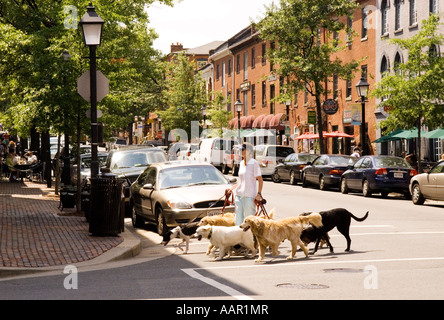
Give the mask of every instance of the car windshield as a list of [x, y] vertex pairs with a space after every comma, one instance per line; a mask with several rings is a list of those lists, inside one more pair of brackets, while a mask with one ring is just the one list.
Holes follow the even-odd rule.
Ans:
[[296, 161], [305, 163], [310, 162], [311, 162], [318, 156], [314, 154], [299, 154]]
[[351, 157], [344, 157], [338, 156], [340, 157], [331, 157], [330, 160], [330, 164], [332, 165], [341, 166], [345, 166], [352, 165], [356, 162], [357, 158]]
[[396, 167], [409, 168], [411, 167], [405, 159], [398, 157], [376, 157], [375, 160], [375, 166], [379, 168], [386, 167]]
[[[106, 161], [107, 157], [107, 155], [98, 155], [99, 168], [100, 167], [105, 166]], [[90, 168], [91, 166], [91, 157], [85, 157], [83, 158], [82, 159], [82, 163], [85, 168]]]
[[160, 189], [164, 189], [200, 185], [216, 185], [227, 184], [228, 182], [221, 172], [215, 168], [211, 166], [182, 166], [180, 167], [170, 168], [164, 169], [159, 173]]
[[294, 150], [292, 148], [282, 147], [269, 147], [267, 152], [267, 156], [272, 157], [284, 157], [284, 158], [293, 153], [294, 153]]
[[152, 163], [167, 161], [165, 156], [164, 156], [163, 152], [159, 151], [160, 152], [154, 151], [146, 152], [136, 151], [131, 152], [127, 152], [116, 154], [113, 158], [114, 164], [110, 167], [113, 169], [120, 169], [125, 168], [136, 167], [147, 166]]

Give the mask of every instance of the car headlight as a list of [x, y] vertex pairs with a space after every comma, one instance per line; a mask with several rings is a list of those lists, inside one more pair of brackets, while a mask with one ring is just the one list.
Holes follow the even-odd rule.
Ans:
[[193, 207], [190, 204], [184, 201], [168, 201], [168, 206], [172, 209], [190, 209]]

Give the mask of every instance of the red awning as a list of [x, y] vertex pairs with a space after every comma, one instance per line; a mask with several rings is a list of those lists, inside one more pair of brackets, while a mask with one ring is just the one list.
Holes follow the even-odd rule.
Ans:
[[237, 123], [237, 118], [232, 118], [234, 119], [231, 119], [228, 125], [229, 130], [230, 129], [233, 129], [235, 127], [235, 123]]
[[[231, 120], [234, 121], [233, 124], [233, 128], [236, 129], [238, 128], [238, 124], [239, 120], [238, 117], [236, 117]], [[246, 116], [245, 118], [245, 116], [241, 116], [240, 119], [241, 127], [242, 129], [242, 122], [245, 121]]]
[[294, 139], [294, 140], [311, 139], [318, 139], [319, 137], [319, 135], [318, 134], [314, 134], [309, 132], [305, 132], [305, 133], [295, 138]]
[[265, 116], [265, 119], [264, 117], [261, 123], [260, 128], [265, 129], [269, 129], [270, 127], [270, 123], [272, 119], [275, 116], [272, 114]]
[[285, 130], [285, 125], [284, 127], [281, 123], [281, 121], [286, 119], [286, 115], [283, 113], [279, 113], [275, 115], [274, 115], [271, 120], [270, 122], [269, 129], [281, 130]]
[[352, 135], [347, 134], [343, 132], [335, 131], [334, 132], [330, 132], [326, 133], [323, 134], [324, 137], [341, 137], [350, 138], [354, 138], [354, 136]]
[[254, 115], [249, 115], [251, 116], [241, 117], [241, 128], [244, 129], [251, 129], [254, 121], [255, 117]]
[[261, 128], [261, 124], [262, 120], [266, 117], [264, 116], [266, 115], [262, 114], [258, 116], [254, 121], [252, 125], [253, 130], [255, 128]]

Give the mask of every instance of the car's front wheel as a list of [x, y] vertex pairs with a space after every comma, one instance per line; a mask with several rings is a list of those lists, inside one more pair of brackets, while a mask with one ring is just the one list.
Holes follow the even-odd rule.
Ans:
[[370, 187], [369, 182], [366, 180], [364, 180], [362, 187], [363, 196], [366, 197], [370, 197], [372, 195], [372, 191]]
[[163, 211], [161, 207], [157, 207], [156, 211], [157, 225], [157, 230], [158, 234], [162, 236], [167, 232], [167, 228], [165, 218]]
[[421, 192], [420, 187], [418, 183], [415, 183], [412, 188], [412, 202], [416, 205], [422, 205], [425, 201], [425, 199]]
[[292, 170], [290, 173], [290, 184], [292, 185], [296, 185], [297, 181], [295, 172]]
[[275, 170], [272, 175], [271, 177], [273, 182], [278, 183], [280, 183], [280, 177], [277, 171], [278, 170]]
[[344, 178], [342, 179], [341, 180], [340, 189], [342, 194], [347, 194], [349, 192], [345, 178]]

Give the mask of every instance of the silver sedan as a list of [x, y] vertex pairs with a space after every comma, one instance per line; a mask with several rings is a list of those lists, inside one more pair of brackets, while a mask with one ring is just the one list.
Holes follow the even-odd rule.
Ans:
[[409, 188], [412, 195], [412, 200], [414, 204], [420, 205], [424, 203], [426, 199], [436, 200], [440, 200], [444, 201], [444, 161], [440, 161], [427, 173], [423, 173], [415, 176], [411, 179]]
[[224, 209], [226, 190], [232, 188], [236, 178], [228, 179], [218, 170], [213, 165], [188, 161], [171, 161], [149, 165], [131, 186], [130, 190], [132, 213], [132, 219], [134, 227], [143, 227], [145, 222], [156, 224], [158, 233], [162, 235], [171, 227], [183, 224], [200, 221], [204, 216], [222, 213], [223, 207], [225, 212], [234, 212], [234, 204], [228, 204]]

